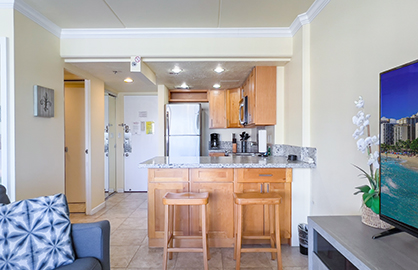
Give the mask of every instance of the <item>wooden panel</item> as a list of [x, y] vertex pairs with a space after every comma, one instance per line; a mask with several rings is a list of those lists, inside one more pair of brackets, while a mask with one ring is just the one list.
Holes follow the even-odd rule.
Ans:
[[[162, 197], [168, 192], [187, 192], [189, 188], [188, 182], [184, 183], [180, 182], [176, 183], [156, 183], [150, 182], [148, 185], [148, 235], [149, 239], [162, 238], [164, 237], [164, 206], [162, 202]], [[176, 235], [187, 235], [190, 229], [189, 226], [189, 206], [176, 206], [175, 209], [175, 219], [174, 226]], [[152, 246], [151, 241], [150, 241], [149, 245]]]
[[286, 180], [286, 169], [277, 168], [269, 169], [270, 168], [262, 169], [258, 169], [254, 168], [252, 169], [235, 169], [235, 181], [238, 182], [272, 182], [270, 181], [279, 182], [285, 182]]
[[148, 172], [148, 179], [149, 183], [152, 182], [187, 182], [188, 180], [188, 169], [149, 169]]
[[209, 156], [225, 156], [225, 153], [223, 152], [209, 152]]
[[[234, 207], [233, 198], [233, 183], [213, 183], [208, 182], [202, 183], [197, 183], [191, 182], [191, 192], [209, 192], [209, 200], [207, 208], [208, 214], [209, 243], [213, 246], [221, 246], [221, 243], [229, 243], [229, 246], [232, 247], [233, 239], [234, 235], [233, 234], [234, 227], [233, 212]], [[201, 234], [201, 208], [194, 205], [191, 209], [191, 231], [193, 235], [197, 235]], [[229, 171], [231, 170], [225, 169], [225, 170]]]
[[[247, 205], [243, 207], [243, 235], [264, 235], [264, 210], [263, 205]], [[260, 192], [260, 183], [235, 183], [234, 190], [235, 193]], [[235, 221], [237, 212], [235, 206], [234, 219]]]
[[224, 90], [210, 90], [209, 93], [209, 128], [226, 128], [226, 91]]
[[240, 88], [236, 88], [234, 89], [229, 89], [228, 88], [226, 97], [227, 97], [226, 105], [227, 123], [227, 127], [230, 128], [239, 128], [243, 126], [241, 124], [240, 126], [239, 117], [239, 108], [241, 96], [241, 90]]
[[[280, 224], [281, 242], [290, 244], [291, 238], [291, 185], [290, 181], [285, 183], [264, 183], [264, 190], [269, 190], [269, 192], [278, 192], [282, 198], [282, 201], [280, 207]], [[269, 221], [268, 210], [267, 206], [265, 206], [265, 232], [269, 232]]]
[[208, 90], [169, 90], [169, 102], [208, 102], [207, 91]]
[[253, 107], [251, 108], [253, 111], [254, 122], [257, 125], [276, 125], [276, 66], [257, 66], [255, 69], [254, 92], [255, 97]]
[[233, 182], [233, 176], [234, 170], [232, 169], [202, 169], [198, 168], [200, 169], [190, 169], [191, 182], [193, 183], [198, 182]]

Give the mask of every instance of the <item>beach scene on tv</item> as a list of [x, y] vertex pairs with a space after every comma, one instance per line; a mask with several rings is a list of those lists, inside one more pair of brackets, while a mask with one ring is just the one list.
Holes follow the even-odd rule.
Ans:
[[406, 224], [413, 227], [418, 227], [418, 118], [418, 63], [417, 63], [381, 74], [381, 111], [380, 128], [381, 172], [381, 214]]

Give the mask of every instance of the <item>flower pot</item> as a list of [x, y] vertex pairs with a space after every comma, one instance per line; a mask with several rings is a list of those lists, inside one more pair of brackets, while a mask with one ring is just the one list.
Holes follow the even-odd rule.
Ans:
[[362, 223], [371, 227], [386, 230], [391, 228], [393, 227], [389, 224], [381, 220], [377, 214], [375, 213], [368, 207], [363, 204], [361, 210], [362, 213], [361, 218]]

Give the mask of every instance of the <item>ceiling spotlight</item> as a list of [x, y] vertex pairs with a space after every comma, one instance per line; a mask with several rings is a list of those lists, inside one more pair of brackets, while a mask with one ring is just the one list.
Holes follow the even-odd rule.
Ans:
[[127, 83], [132, 83], [134, 80], [133, 79], [128, 77], [129, 78], [124, 79], [124, 82]]
[[188, 89], [190, 87], [185, 83], [183, 83], [180, 87], [184, 89]]
[[220, 88], [220, 84], [214, 84], [213, 87], [217, 89]]
[[214, 71], [218, 73], [221, 73], [225, 71], [225, 69], [219, 66], [215, 68]]
[[172, 70], [171, 68], [171, 72], [175, 74], [177, 74], [183, 71], [182, 69], [177, 66], [175, 66]]

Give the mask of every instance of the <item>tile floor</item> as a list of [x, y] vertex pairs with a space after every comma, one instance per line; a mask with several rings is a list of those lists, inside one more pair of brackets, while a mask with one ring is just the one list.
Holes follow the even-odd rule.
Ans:
[[[146, 270], [162, 269], [162, 262], [163, 248], [148, 248], [147, 233], [147, 193], [117, 193], [106, 200], [106, 207], [94, 215], [88, 216], [81, 214], [71, 214], [70, 216], [72, 223], [79, 223], [92, 222], [106, 219], [110, 221], [111, 225], [111, 266], [112, 270]], [[235, 269], [235, 262], [233, 259], [233, 248], [210, 248], [211, 260], [209, 260], [209, 269], [214, 270], [231, 270]], [[308, 270], [308, 257], [299, 253], [299, 248], [282, 245], [282, 258], [284, 270]], [[178, 270], [197, 270], [203, 269], [202, 262], [202, 255], [198, 253], [175, 253], [172, 260], [168, 263], [169, 269]], [[271, 260], [268, 253], [246, 253], [242, 254], [241, 265], [242, 270], [248, 269], [269, 270], [277, 269], [276, 262]]]

